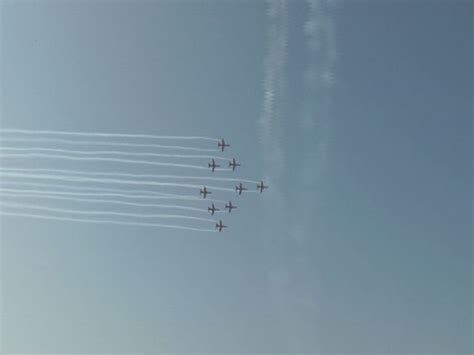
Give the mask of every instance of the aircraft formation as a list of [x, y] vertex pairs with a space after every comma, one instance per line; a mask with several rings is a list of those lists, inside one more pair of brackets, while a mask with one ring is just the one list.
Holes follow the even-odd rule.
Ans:
[[[228, 163], [228, 167], [234, 172], [237, 167], [241, 167], [241, 163], [240, 163], [233, 157]], [[248, 191], [248, 188], [244, 186], [241, 182], [235, 186], [235, 190], [238, 195], [242, 195], [243, 192]], [[224, 152], [226, 148], [230, 147], [230, 144], [227, 144], [223, 138], [216, 143], [221, 152]], [[212, 173], [216, 172], [216, 168], [220, 168], [220, 164], [216, 164], [215, 159], [210, 159], [212, 160], [208, 163], [208, 167]], [[233, 204], [231, 200], [230, 200], [225, 204], [224, 209], [230, 213], [232, 212], [232, 210], [237, 208], [237, 206]], [[262, 180], [256, 184], [257, 191], [261, 193], [269, 187], [264, 184], [263, 180]], [[216, 212], [221, 211], [219, 208], [216, 208], [214, 202], [208, 207], [208, 211], [213, 217]], [[200, 194], [205, 200], [208, 194], [212, 194], [212, 191], [208, 190], [206, 186], [200, 189]], [[219, 223], [216, 223], [215, 227], [220, 233], [224, 228], [228, 228], [223, 223], [220, 218]]]
[[[234, 194], [235, 198], [251, 193], [262, 193], [270, 187], [262, 180], [241, 179], [236, 176], [243, 165], [237, 158], [223, 156], [232, 145], [221, 138], [190, 136], [164, 136], [141, 134], [14, 129], [0, 128], [0, 158], [2, 162], [0, 169], [0, 216], [7, 216], [71, 222], [116, 224], [165, 228], [209, 232], [221, 232], [228, 227], [220, 217], [217, 221], [213, 218], [224, 214], [231, 215], [238, 207], [233, 198], [223, 194]], [[174, 224], [160, 223], [162, 219], [180, 221]], [[201, 228], [199, 224], [212, 222], [212, 228]], [[164, 210], [165, 213], [146, 213], [147, 210]], [[185, 193], [185, 189], [195, 189], [196, 194]], [[170, 200], [174, 203], [161, 203], [161, 200]], [[202, 161], [198, 164], [190, 163], [195, 160]], [[207, 217], [195, 215], [207, 213]], [[188, 173], [193, 170], [202, 174]], [[183, 213], [172, 213], [176, 209]]]

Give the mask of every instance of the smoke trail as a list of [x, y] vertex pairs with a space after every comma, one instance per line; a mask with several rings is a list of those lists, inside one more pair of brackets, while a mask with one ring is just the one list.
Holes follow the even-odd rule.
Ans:
[[88, 176], [102, 176], [106, 177], [108, 176], [138, 178], [147, 178], [158, 179], [162, 178], [177, 179], [206, 180], [218, 181], [237, 182], [244, 182], [254, 184], [258, 183], [259, 181], [252, 180], [246, 179], [228, 178], [218, 177], [196, 176], [168, 175], [140, 174], [123, 173], [111, 172], [84, 172], [75, 170], [57, 169], [46, 169], [40, 168], [36, 169], [22, 168], [0, 168], [0, 172], [4, 171], [21, 172], [38, 173], [36, 172], [53, 173], [57, 173], [72, 174]]
[[[175, 196], [175, 194], [171, 194], [160, 192], [153, 191], [149, 190], [138, 190], [120, 189], [100, 187], [88, 187], [86, 186], [82, 187], [74, 186], [43, 183], [22, 182], [16, 181], [0, 181], [0, 186], [10, 185], [14, 185], [40, 187], [47, 187], [60, 188], [68, 190], [73, 190], [86, 192], [89, 191], [110, 192], [114, 192], [123, 193], [132, 192], [136, 194], [140, 194], [162, 196]], [[197, 196], [196, 199], [201, 200]], [[137, 197], [140, 195], [136, 195]]]
[[214, 223], [214, 219], [183, 215], [161, 214], [141, 214], [120, 212], [110, 211], [99, 211], [77, 210], [64, 209], [52, 208], [44, 206], [28, 204], [24, 204], [5, 202], [0, 202], [0, 206], [10, 207], [17, 208], [24, 208], [42, 211], [65, 213], [75, 214], [79, 215], [102, 216], [116, 216], [121, 217], [142, 218], [146, 219], [153, 218], [159, 219], [159, 218], [182, 219], [201, 221]]
[[8, 138], [0, 137], [0, 142], [12, 142], [29, 143], [33, 142], [40, 143], [61, 143], [75, 145], [84, 145], [88, 146], [95, 145], [118, 146], [140, 148], [156, 148], [163, 149], [186, 150], [200, 152], [215, 152], [219, 151], [218, 149], [200, 148], [182, 146], [168, 145], [163, 145], [155, 144], [118, 142], [96, 141], [83, 141], [67, 139], [49, 138]]
[[[70, 201], [77, 202], [100, 203], [105, 203], [128, 206], [141, 207], [163, 208], [178, 209], [207, 213], [208, 211], [203, 208], [199, 208], [186, 206], [174, 205], [156, 204], [138, 203], [125, 201], [115, 200], [99, 199], [79, 198], [73, 197], [55, 196], [51, 196], [39, 194], [31, 193], [25, 193], [20, 191], [15, 193], [3, 192], [0, 188], [0, 195], [11, 197], [29, 197], [50, 199], [57, 200]], [[214, 213], [222, 212], [224, 211], [217, 211]]]
[[[122, 163], [135, 164], [139, 164], [159, 166], [186, 168], [203, 170], [207, 170], [209, 168], [202, 166], [192, 165], [186, 164], [168, 163], [148, 161], [144, 160], [135, 160], [116, 158], [87, 157], [75, 157], [64, 155], [59, 155], [36, 153], [28, 153], [26, 154], [0, 154], [0, 157], [7, 158], [41, 158], [60, 159], [78, 161], [101, 161]], [[218, 170], [224, 170], [222, 169], [215, 169]]]
[[0, 188], [0, 192], [4, 191], [8, 192], [33, 193], [41, 195], [80, 196], [113, 197], [128, 198], [132, 198], [147, 199], [152, 200], [154, 199], [158, 200], [162, 199], [167, 200], [175, 200], [196, 201], [226, 203], [226, 200], [212, 199], [202, 199], [192, 196], [181, 195], [169, 196], [151, 196], [133, 195], [114, 193], [91, 193], [83, 192], [79, 193], [71, 192], [59, 191], [37, 190], [13, 189], [4, 188]]
[[178, 225], [169, 225], [156, 223], [136, 222], [128, 222], [112, 220], [97, 220], [74, 218], [70, 217], [52, 216], [25, 213], [7, 212], [0, 210], [0, 215], [10, 216], [17, 217], [24, 217], [55, 221], [64, 221], [84, 223], [109, 224], [123, 225], [143, 227], [158, 227], [172, 229], [176, 229], [192, 231], [205, 232], [218, 232], [213, 229], [204, 229], [184, 226]]
[[117, 155], [132, 156], [155, 157], [180, 158], [191, 159], [211, 159], [229, 161], [230, 158], [220, 156], [204, 155], [163, 154], [158, 153], [144, 152], [135, 152], [113, 151], [86, 151], [70, 150], [53, 148], [31, 147], [27, 148], [5, 147], [0, 147], [0, 151], [27, 152], [50, 152], [70, 154], [77, 155]]
[[42, 194], [60, 195], [69, 196], [86, 196], [109, 197], [131, 198], [142, 199], [147, 199], [151, 200], [156, 199], [166, 199], [187, 200], [202, 201], [198, 198], [193, 196], [157, 196], [135, 195], [131, 194], [109, 193], [103, 193], [81, 192], [55, 191], [49, 190], [40, 190], [18, 189], [0, 188], [0, 191], [15, 192], [20, 192]]
[[126, 138], [138, 138], [161, 139], [166, 139], [189, 140], [204, 140], [216, 142], [218, 141], [218, 138], [195, 136], [162, 136], [158, 135], [138, 134], [131, 134], [109, 133], [89, 132], [63, 131], [41, 130], [10, 129], [0, 129], [0, 133], [13, 133], [31, 135], [62, 135], [91, 137]]
[[[161, 186], [191, 188], [195, 189], [202, 188], [202, 185], [161, 182], [146, 181], [126, 180], [115, 179], [97, 178], [82, 177], [68, 176], [48, 175], [44, 174], [29, 174], [2, 172], [0, 170], [0, 175], [15, 177], [25, 178], [42, 179], [47, 179], [63, 181], [78, 182], [87, 182], [108, 183], [123, 184], [140, 185]], [[230, 188], [226, 188], [214, 186], [206, 186], [214, 190], [224, 191], [228, 191], [233, 192], [234, 190]]]

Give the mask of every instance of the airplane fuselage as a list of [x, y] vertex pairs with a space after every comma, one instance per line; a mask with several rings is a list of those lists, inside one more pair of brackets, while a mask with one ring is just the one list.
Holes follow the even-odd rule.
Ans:
[[227, 226], [225, 225], [223, 225], [222, 221], [219, 221], [219, 223], [216, 223], [216, 229], [220, 230], [218, 231], [221, 232], [223, 228], [227, 228]]
[[211, 212], [212, 217], [216, 211], [218, 211], [220, 210], [213, 205], [215, 204], [212, 204], [211, 207], [208, 207], [208, 212]]
[[205, 187], [204, 189], [202, 189], [200, 190], [200, 194], [203, 195], [203, 198], [206, 198], [208, 194], [211, 194], [212, 192], [207, 190]]
[[222, 153], [226, 147], [230, 147], [230, 145], [225, 143], [224, 139], [220, 140], [222, 141], [218, 141], [218, 148], [221, 148]]
[[232, 169], [232, 171], [236, 171], [235, 170], [237, 166], [241, 166], [241, 164], [236, 162], [235, 158], [230, 161], [229, 162], [229, 167], [233, 168]]
[[223, 140], [225, 139], [221, 139], [218, 143], [217, 141], [217, 147], [222, 149], [220, 150], [223, 152], [226, 147], [230, 147], [230, 144], [225, 144], [227, 143]]
[[235, 188], [239, 195], [243, 194], [242, 193], [242, 191], [246, 191], [247, 189], [248, 188], [244, 188], [241, 182], [239, 185], [235, 187]]
[[214, 160], [214, 158], [211, 163], [208, 163], [208, 167], [210, 168], [213, 173], [217, 167], [220, 167], [220, 165], [216, 164]]
[[259, 190], [261, 194], [263, 191], [263, 190], [268, 188], [269, 187], [264, 185], [263, 180], [261, 183], [257, 184], [257, 190]]

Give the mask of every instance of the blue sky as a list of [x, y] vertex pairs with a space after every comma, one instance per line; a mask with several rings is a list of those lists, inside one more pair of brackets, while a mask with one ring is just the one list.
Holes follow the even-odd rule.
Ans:
[[[375, 2], [371, 1], [217, 2], [7, 2], [1, 4], [1, 128], [10, 128], [225, 137], [232, 145], [231, 153], [245, 163], [238, 176], [269, 181], [271, 187], [263, 196], [247, 195], [237, 200], [239, 211], [225, 220], [231, 228], [220, 234], [125, 226], [85, 224], [1, 216], [1, 350], [6, 353], [132, 353], [296, 353], [471, 353], [472, 345], [472, 2]], [[110, 170], [140, 173], [187, 173], [169, 169], [114, 165], [1, 158], [1, 166]]]

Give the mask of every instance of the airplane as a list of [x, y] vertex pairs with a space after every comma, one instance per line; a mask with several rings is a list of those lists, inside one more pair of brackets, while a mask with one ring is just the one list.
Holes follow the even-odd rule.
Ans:
[[215, 212], [215, 211], [219, 211], [219, 209], [214, 206], [214, 202], [213, 204], [212, 202], [211, 207], [208, 207], [208, 212], [211, 212], [212, 217], [213, 216]]
[[216, 164], [214, 159], [212, 159], [211, 163], [208, 163], [208, 166], [211, 170], [213, 172], [216, 170], [214, 169], [221, 166], [217, 164]]
[[231, 201], [230, 200], [228, 206], [226, 203], [225, 205], [225, 209], [229, 209], [228, 210], [230, 214], [233, 208], [234, 209], [238, 207], [234, 205], [233, 205]]
[[230, 145], [225, 143], [224, 139], [221, 139], [221, 141], [218, 141], [218, 148], [221, 148], [222, 153], [226, 147], [230, 147]]
[[264, 189], [268, 188], [268, 186], [265, 186], [263, 181], [260, 181], [260, 183], [257, 183], [257, 190], [260, 190], [260, 193], [262, 193]]
[[239, 185], [235, 187], [235, 189], [239, 194], [240, 196], [242, 193], [242, 191], [246, 191], [247, 189], [248, 188], [244, 188], [241, 182]]
[[241, 166], [241, 164], [237, 162], [235, 158], [233, 158], [232, 161], [229, 161], [229, 167], [232, 167], [232, 171], [235, 171], [235, 169], [237, 166]]
[[200, 189], [200, 194], [203, 195], [204, 200], [205, 199], [207, 195], [212, 193], [210, 190], [209, 192], [205, 186], [204, 185], [203, 189]]
[[219, 223], [216, 223], [216, 229], [219, 229], [219, 232], [221, 232], [223, 228], [227, 228], [227, 226], [223, 225], [222, 220], [219, 220]]

